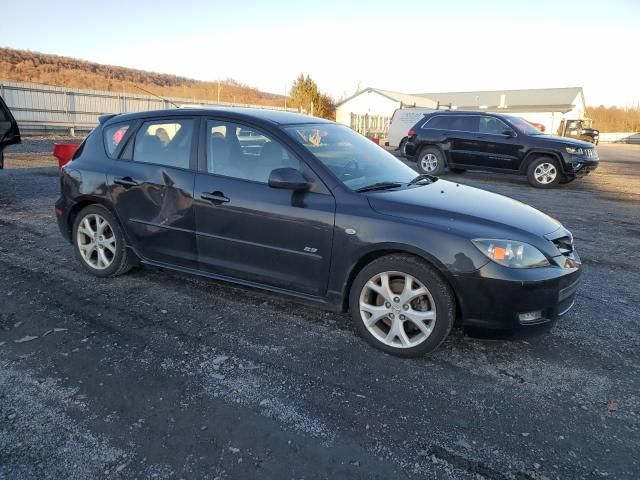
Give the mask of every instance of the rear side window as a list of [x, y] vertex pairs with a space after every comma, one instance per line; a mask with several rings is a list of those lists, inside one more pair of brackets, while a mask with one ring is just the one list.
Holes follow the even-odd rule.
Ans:
[[119, 123], [117, 124], [108, 126], [104, 130], [104, 140], [106, 149], [109, 157], [113, 158], [116, 151], [123, 139], [130, 126], [130, 123]]
[[452, 116], [452, 118], [449, 129], [451, 130], [475, 133], [479, 133], [479, 116], [469, 116], [461, 115], [459, 116]]
[[450, 122], [450, 116], [440, 115], [430, 118], [423, 126], [423, 128], [435, 129], [444, 130], [448, 130]]
[[193, 119], [177, 119], [173, 120], [152, 121], [144, 123], [136, 135], [133, 156], [133, 161], [156, 164], [185, 169], [189, 168], [194, 123]]

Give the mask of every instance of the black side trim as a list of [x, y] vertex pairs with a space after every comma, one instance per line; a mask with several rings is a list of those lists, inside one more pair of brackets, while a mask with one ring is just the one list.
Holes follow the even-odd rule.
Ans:
[[236, 239], [228, 237], [207, 233], [161, 224], [146, 221], [138, 219], [130, 219], [130, 221], [136, 223], [154, 227], [189, 233], [206, 237], [219, 239], [235, 243], [254, 246], [267, 249], [308, 257], [318, 261], [324, 258], [320, 255], [302, 251], [298, 251], [249, 241], [245, 240]]

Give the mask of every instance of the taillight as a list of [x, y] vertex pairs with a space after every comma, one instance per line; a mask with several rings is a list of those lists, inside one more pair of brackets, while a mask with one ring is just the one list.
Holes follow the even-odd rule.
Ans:
[[416, 135], [416, 131], [412, 129], [408, 131], [408, 136], [410, 137]]

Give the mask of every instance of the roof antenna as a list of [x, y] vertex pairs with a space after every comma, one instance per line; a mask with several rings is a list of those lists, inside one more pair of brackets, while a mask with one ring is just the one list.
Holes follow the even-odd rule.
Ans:
[[135, 84], [132, 84], [134, 87], [144, 92], [162, 100], [165, 102], [172, 104], [175, 108], [180, 108], [177, 104], [172, 101], [160, 96], [141, 87]]

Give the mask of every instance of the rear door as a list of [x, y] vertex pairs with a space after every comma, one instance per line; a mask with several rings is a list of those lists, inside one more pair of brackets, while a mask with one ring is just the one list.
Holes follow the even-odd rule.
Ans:
[[[196, 160], [195, 137], [199, 120], [195, 118], [181, 117], [149, 119], [142, 123], [135, 134], [128, 141], [124, 150], [109, 172], [107, 178], [108, 187], [118, 216], [127, 236], [128, 242], [143, 258], [151, 261], [190, 268], [198, 268], [195, 238], [195, 221], [193, 207], [193, 194]], [[113, 125], [104, 128], [106, 146], [108, 153], [112, 142], [117, 144], [124, 134], [122, 125]]]
[[20, 132], [17, 123], [3, 99], [0, 96], [0, 152], [8, 145], [20, 143]]
[[451, 162], [456, 165], [471, 166], [479, 165], [478, 152], [478, 129], [479, 117], [475, 115], [450, 115], [447, 135], [448, 137], [449, 154]]

